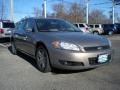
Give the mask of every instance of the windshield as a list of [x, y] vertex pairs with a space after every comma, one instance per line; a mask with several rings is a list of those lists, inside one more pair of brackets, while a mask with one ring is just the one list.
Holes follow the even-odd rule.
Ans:
[[3, 28], [15, 28], [15, 27], [14, 23], [7, 22], [3, 22]]
[[72, 24], [71, 24], [68, 22], [63, 20], [53, 19], [37, 19], [36, 21], [38, 29], [40, 32], [49, 31], [56, 32], [60, 31], [65, 32], [81, 32], [81, 30], [76, 27]]

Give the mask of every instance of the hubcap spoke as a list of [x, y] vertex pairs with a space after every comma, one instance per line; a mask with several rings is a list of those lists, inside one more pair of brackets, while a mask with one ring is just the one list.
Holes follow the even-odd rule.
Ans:
[[45, 69], [46, 65], [46, 55], [44, 51], [40, 50], [39, 49], [37, 56], [37, 60], [38, 64], [41, 69]]

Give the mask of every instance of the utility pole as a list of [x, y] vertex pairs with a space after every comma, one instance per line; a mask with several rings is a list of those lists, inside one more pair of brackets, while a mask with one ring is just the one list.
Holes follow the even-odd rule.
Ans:
[[88, 25], [89, 21], [89, 1], [91, 0], [86, 0], [86, 22]]
[[13, 0], [10, 0], [10, 20], [13, 21], [14, 20], [13, 17]]
[[114, 25], [115, 21], [115, 4], [114, 0], [112, 0], [112, 22]]
[[4, 4], [3, 0], [1, 2], [1, 21], [3, 19], [4, 9]]
[[47, 11], [46, 4], [46, 0], [44, 0], [44, 6], [43, 4], [44, 9], [43, 7], [44, 13], [44, 18], [48, 17], [47, 16]]

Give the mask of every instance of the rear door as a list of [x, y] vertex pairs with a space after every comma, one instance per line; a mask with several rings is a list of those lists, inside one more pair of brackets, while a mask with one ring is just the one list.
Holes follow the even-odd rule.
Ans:
[[25, 35], [24, 37], [25, 32], [24, 28], [25, 28], [26, 21], [24, 20], [22, 21], [20, 21], [16, 27], [14, 33], [14, 41], [17, 49], [19, 49], [23, 51], [24, 51], [25, 46], [24, 43]]

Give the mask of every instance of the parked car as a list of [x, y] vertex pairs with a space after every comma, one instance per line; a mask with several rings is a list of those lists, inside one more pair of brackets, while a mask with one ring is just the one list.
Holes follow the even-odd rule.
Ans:
[[118, 34], [120, 34], [120, 24], [118, 23], [115, 24], [117, 30], [116, 31], [115, 33]]
[[104, 24], [102, 26], [104, 31], [104, 35], [105, 34], [111, 35], [117, 32], [117, 28], [116, 25], [112, 24]]
[[103, 34], [104, 32], [101, 24], [89, 24], [90, 28], [91, 27], [93, 34]]
[[91, 33], [93, 31], [91, 29], [87, 24], [83, 23], [74, 23], [75, 26], [79, 28], [82, 32], [87, 33]]
[[15, 27], [14, 22], [12, 22], [9, 20], [0, 20], [0, 38], [10, 38], [11, 34], [11, 30]]
[[59, 68], [59, 69], [78, 70], [83, 69], [94, 68], [102, 65], [111, 61], [112, 55], [111, 43], [110, 40], [100, 36], [89, 34], [85, 34], [83, 33], [77, 28], [72, 24], [69, 23], [69, 22], [59, 19], [45, 19], [31, 18], [27, 18], [25, 19], [20, 21], [17, 25], [12, 35], [11, 42], [12, 50], [13, 54], [17, 54], [18, 50], [19, 51], [28, 55], [34, 58], [35, 58], [39, 70], [43, 72], [49, 72], [51, 69], [51, 67]]

